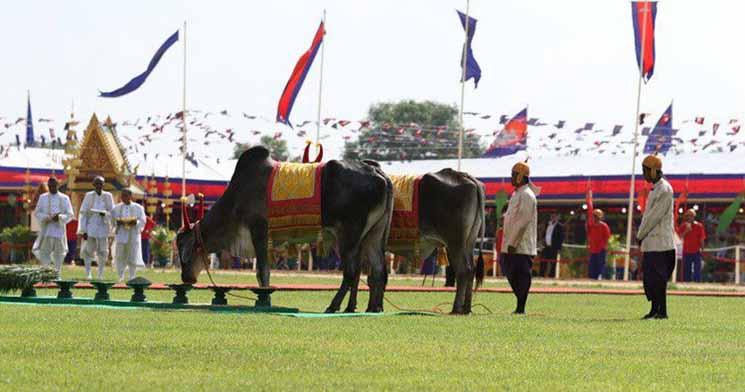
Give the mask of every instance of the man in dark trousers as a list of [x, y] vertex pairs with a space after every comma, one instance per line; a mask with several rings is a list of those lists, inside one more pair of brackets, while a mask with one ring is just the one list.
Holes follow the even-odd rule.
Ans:
[[541, 261], [539, 275], [542, 277], [555, 277], [556, 264], [559, 252], [561, 251], [565, 235], [563, 225], [560, 221], [560, 217], [558, 213], [553, 213], [546, 227], [544, 238], [545, 246], [542, 250], [541, 257]]
[[643, 283], [646, 297], [652, 303], [650, 312], [642, 318], [646, 319], [664, 319], [668, 318], [666, 302], [666, 295], [667, 283], [673, 271], [676, 261], [674, 237], [674, 214], [673, 187], [663, 178], [662, 167], [662, 160], [656, 155], [649, 155], [643, 161], [642, 165], [644, 177], [647, 182], [654, 184], [653, 189], [649, 194], [645, 210], [637, 234], [642, 253]]
[[517, 305], [514, 314], [524, 314], [526, 302], [531, 284], [532, 260], [536, 256], [537, 226], [537, 204], [536, 195], [540, 192], [540, 188], [534, 186], [529, 180], [530, 169], [526, 162], [519, 162], [512, 167], [512, 184], [515, 189], [510, 198], [504, 220], [504, 233], [501, 251], [504, 255], [504, 272], [517, 300]]

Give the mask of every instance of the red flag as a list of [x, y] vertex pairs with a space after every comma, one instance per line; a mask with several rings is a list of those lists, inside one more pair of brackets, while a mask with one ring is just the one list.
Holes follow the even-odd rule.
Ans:
[[639, 190], [637, 197], [638, 204], [641, 212], [643, 214], [645, 210], [647, 199], [649, 194], [649, 190], [646, 184], [645, 184], [643, 188]]
[[296, 64], [279, 100], [277, 112], [276, 121], [291, 126], [289, 116], [296, 98], [318, 50], [323, 40], [325, 33], [324, 23], [321, 22], [314, 36], [311, 47], [302, 55]]
[[631, 3], [632, 11], [632, 17], [635, 39], [635, 44], [637, 63], [645, 83], [651, 78], [654, 72], [655, 58], [655, 23], [657, 8], [656, 2], [652, 1], [637, 1]]

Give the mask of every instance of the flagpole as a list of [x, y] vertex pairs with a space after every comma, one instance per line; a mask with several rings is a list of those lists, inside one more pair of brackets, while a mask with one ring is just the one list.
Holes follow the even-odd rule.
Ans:
[[470, 0], [466, 0], [465, 27], [465, 40], [462, 53], [462, 64], [461, 87], [461, 93], [459, 113], [459, 118], [460, 126], [458, 144], [458, 151], [457, 170], [461, 171], [461, 164], [463, 148], [464, 125], [463, 120], [465, 86], [465, 80], [467, 65], [467, 54], [469, 31], [469, 16]]
[[[631, 173], [631, 181], [629, 191], [629, 196], [627, 214], [626, 251], [624, 263], [624, 281], [629, 281], [629, 273], [631, 246], [631, 240], [633, 220], [634, 210], [635, 178], [636, 160], [638, 145], [638, 137], [641, 91], [644, 72], [644, 54], [646, 34], [646, 17], [651, 17], [651, 15], [642, 18], [642, 34], [639, 67], [639, 74], [637, 92], [636, 112], [634, 122], [635, 126], [633, 144], [632, 166]], [[641, 12], [648, 12], [648, 8], [644, 7]]]
[[324, 8], [322, 22], [324, 26], [324, 33], [323, 42], [321, 48], [321, 61], [320, 68], [319, 85], [318, 100], [317, 121], [316, 144], [316, 150], [318, 150], [318, 145], [320, 142], [321, 112], [322, 104], [323, 78], [324, 60], [326, 41], [325, 33], [326, 29], [326, 11]]
[[186, 194], [186, 171], [187, 137], [186, 107], [186, 61], [187, 57], [186, 44], [186, 21], [184, 21], [183, 30], [183, 75], [182, 108], [182, 135], [183, 139], [182, 144], [182, 170], [181, 193], [182, 199]]

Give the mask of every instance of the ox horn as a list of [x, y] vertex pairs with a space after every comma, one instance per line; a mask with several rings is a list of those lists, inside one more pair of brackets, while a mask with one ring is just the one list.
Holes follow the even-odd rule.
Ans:
[[305, 146], [303, 155], [302, 159], [302, 163], [309, 163], [309, 153], [310, 145], [313, 143], [309, 140], [306, 141], [306, 146]]
[[182, 225], [182, 231], [186, 231], [190, 229], [191, 228], [191, 224], [188, 211], [188, 202], [186, 197], [182, 197], [181, 200]]
[[197, 220], [203, 220], [205, 213], [205, 195], [201, 192], [197, 194], [198, 202], [197, 216]]
[[322, 144], [318, 143], [317, 145], [319, 149], [319, 152], [315, 160], [314, 159], [314, 163], [320, 163], [322, 159], [323, 155], [323, 148]]

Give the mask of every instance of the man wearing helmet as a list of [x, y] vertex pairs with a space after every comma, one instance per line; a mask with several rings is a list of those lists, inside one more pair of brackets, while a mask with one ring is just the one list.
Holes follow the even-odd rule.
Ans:
[[649, 155], [643, 160], [642, 167], [645, 180], [654, 185], [648, 197], [646, 208], [637, 232], [637, 238], [640, 244], [642, 254], [644, 291], [647, 298], [652, 304], [650, 312], [643, 319], [648, 319], [652, 318], [667, 319], [666, 294], [667, 284], [675, 265], [674, 220], [673, 211], [674, 207], [672, 186], [663, 178], [662, 167], [662, 160], [656, 155]]
[[528, 294], [531, 284], [532, 260], [537, 253], [536, 249], [537, 233], [537, 205], [536, 194], [541, 191], [529, 181], [530, 169], [526, 162], [519, 162], [512, 167], [512, 184], [515, 190], [510, 198], [504, 220], [504, 234], [501, 251], [504, 255], [504, 272], [517, 299], [517, 305], [514, 314], [524, 314]]

